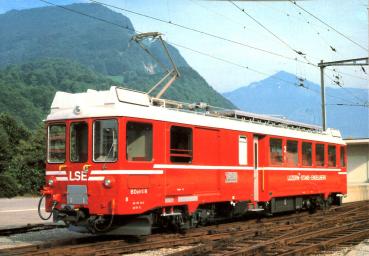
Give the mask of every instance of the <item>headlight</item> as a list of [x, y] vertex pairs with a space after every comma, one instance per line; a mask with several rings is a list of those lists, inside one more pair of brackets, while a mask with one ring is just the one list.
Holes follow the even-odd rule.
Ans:
[[104, 182], [104, 186], [107, 187], [111, 187], [111, 180], [109, 179], [105, 179]]
[[49, 179], [47, 183], [48, 183], [48, 186], [52, 187], [54, 184], [54, 180], [53, 179]]

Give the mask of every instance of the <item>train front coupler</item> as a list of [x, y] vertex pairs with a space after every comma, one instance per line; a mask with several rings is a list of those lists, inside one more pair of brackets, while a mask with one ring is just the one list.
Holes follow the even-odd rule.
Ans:
[[[41, 197], [38, 204], [38, 211], [39, 217], [43, 220], [48, 220], [52, 217], [53, 213], [54, 210], [58, 203], [58, 200], [54, 200], [54, 197], [52, 189], [49, 187], [43, 187], [43, 188], [41, 191]], [[45, 198], [45, 208], [47, 212], [51, 212], [50, 213], [47, 217], [43, 216], [41, 211], [42, 203]], [[47, 203], [48, 199], [52, 196], [53, 198], [51, 206], [48, 206]]]

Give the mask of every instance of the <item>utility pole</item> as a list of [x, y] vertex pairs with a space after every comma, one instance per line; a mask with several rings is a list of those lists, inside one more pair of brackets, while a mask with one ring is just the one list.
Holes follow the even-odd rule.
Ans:
[[324, 78], [324, 71], [323, 60], [321, 60], [320, 64], [321, 64], [320, 68], [321, 82], [321, 105], [322, 123], [322, 127], [325, 132], [326, 129], [326, 119], [325, 102], [325, 95]]
[[321, 82], [321, 101], [322, 121], [322, 127], [325, 132], [326, 128], [326, 110], [325, 97], [324, 76], [324, 68], [330, 66], [368, 66], [368, 57], [364, 57], [366, 58], [360, 58], [343, 60], [328, 62], [323, 62], [323, 60], [322, 59], [320, 63], [318, 63], [318, 67], [320, 68]]

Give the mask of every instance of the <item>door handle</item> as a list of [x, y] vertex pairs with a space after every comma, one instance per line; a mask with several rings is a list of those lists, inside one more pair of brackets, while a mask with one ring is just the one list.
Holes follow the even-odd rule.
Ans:
[[86, 163], [83, 167], [83, 172], [86, 173], [88, 172], [89, 167], [91, 167], [91, 165], [87, 164]]
[[63, 164], [61, 165], [59, 165], [59, 171], [65, 170], [67, 166], [68, 165]]

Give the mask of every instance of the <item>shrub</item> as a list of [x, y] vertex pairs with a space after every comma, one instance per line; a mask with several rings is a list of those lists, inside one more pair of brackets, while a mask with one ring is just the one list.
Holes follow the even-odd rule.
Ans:
[[18, 188], [16, 180], [12, 177], [8, 175], [0, 175], [0, 198], [4, 197], [9, 198], [16, 196], [18, 193]]

